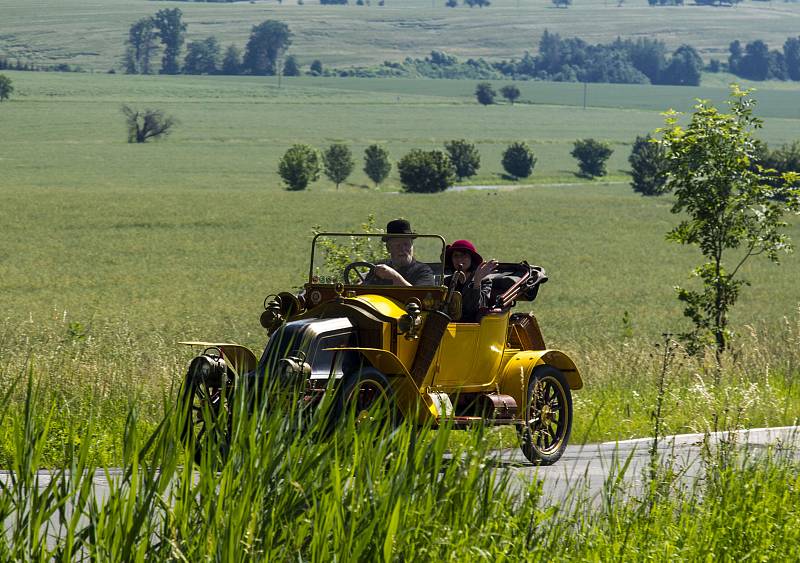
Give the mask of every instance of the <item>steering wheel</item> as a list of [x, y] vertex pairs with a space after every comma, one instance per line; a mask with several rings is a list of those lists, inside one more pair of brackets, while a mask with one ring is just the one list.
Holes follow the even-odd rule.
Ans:
[[[344, 283], [348, 285], [356, 285], [363, 284], [367, 278], [371, 277], [374, 273], [376, 266], [374, 263], [363, 261], [358, 261], [349, 264], [344, 268], [343, 273]], [[351, 281], [351, 273], [355, 273], [357, 280]], [[367, 268], [367, 271], [362, 273], [358, 268]]]

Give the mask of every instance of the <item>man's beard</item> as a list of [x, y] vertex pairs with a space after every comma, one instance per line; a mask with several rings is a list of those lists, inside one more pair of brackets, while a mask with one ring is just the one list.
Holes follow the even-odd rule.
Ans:
[[396, 258], [392, 260], [395, 265], [401, 267], [406, 267], [411, 264], [413, 260], [413, 256], [409, 254], [405, 254]]

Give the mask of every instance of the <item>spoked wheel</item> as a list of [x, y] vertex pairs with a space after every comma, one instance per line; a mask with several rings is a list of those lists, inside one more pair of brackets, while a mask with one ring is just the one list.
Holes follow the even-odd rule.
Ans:
[[354, 416], [357, 425], [374, 425], [378, 427], [386, 426], [391, 428], [397, 425], [399, 419], [399, 415], [393, 391], [386, 376], [375, 368], [366, 368], [347, 376], [340, 391], [337, 406], [336, 418], [341, 420], [350, 415]]
[[542, 366], [535, 369], [529, 381], [525, 420], [520, 428], [521, 448], [526, 457], [532, 462], [539, 465], [549, 465], [555, 463], [562, 455], [567, 445], [571, 431], [573, 411], [571, 392], [564, 376], [559, 370], [551, 366]]
[[[197, 357], [190, 365], [184, 384], [182, 396], [182, 402], [184, 421], [181, 436], [183, 442], [194, 447], [193, 457], [196, 463], [200, 463], [203, 451], [214, 444], [219, 454], [219, 460], [225, 460], [230, 443], [232, 424], [232, 396], [235, 388], [226, 376], [216, 381], [212, 378], [205, 377], [202, 357]], [[224, 427], [219, 426], [224, 423]]]

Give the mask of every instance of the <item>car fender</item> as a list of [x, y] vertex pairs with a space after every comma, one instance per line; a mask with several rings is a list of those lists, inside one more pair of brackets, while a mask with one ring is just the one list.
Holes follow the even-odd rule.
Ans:
[[403, 362], [392, 352], [378, 348], [354, 347], [328, 348], [331, 351], [350, 351], [359, 353], [367, 362], [390, 379], [396, 396], [398, 405], [404, 416], [408, 418], [414, 418], [420, 422], [426, 420], [429, 415], [437, 416], [438, 412], [425, 402], [425, 408], [421, 408], [420, 399], [425, 399], [424, 395], [413, 379]]
[[531, 374], [536, 367], [542, 365], [550, 365], [558, 369], [564, 374], [570, 389], [577, 390], [583, 387], [582, 378], [574, 362], [564, 353], [558, 350], [548, 349], [550, 350], [522, 351], [515, 354], [506, 364], [500, 385], [502, 393], [521, 398], [525, 395], [523, 390], [527, 389], [528, 381]]
[[239, 375], [255, 370], [258, 362], [256, 355], [248, 347], [233, 343], [221, 343], [194, 341], [188, 341], [186, 342], [179, 342], [179, 344], [188, 346], [218, 349], [225, 360], [228, 367], [232, 368], [235, 373]]

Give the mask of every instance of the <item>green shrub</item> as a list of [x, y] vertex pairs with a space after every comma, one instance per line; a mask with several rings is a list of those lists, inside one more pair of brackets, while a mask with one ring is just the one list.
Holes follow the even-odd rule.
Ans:
[[474, 176], [480, 167], [480, 155], [474, 144], [470, 143], [463, 139], [458, 140], [453, 140], [445, 143], [445, 148], [455, 169], [456, 176], [459, 180], [463, 178]]
[[286, 151], [279, 164], [278, 172], [286, 184], [288, 189], [293, 191], [304, 190], [310, 182], [316, 181], [319, 177], [320, 171], [320, 158], [317, 150], [309, 145], [305, 144], [295, 144]]
[[346, 180], [353, 171], [354, 163], [350, 149], [345, 144], [332, 144], [325, 152], [323, 156], [325, 174], [331, 181], [335, 183], [338, 190], [340, 184]]
[[391, 168], [388, 151], [383, 147], [374, 143], [365, 149], [364, 160], [364, 173], [375, 183], [376, 187], [387, 178]]
[[629, 160], [632, 178], [631, 185], [635, 192], [648, 196], [660, 195], [669, 191], [667, 184], [665, 149], [649, 135], [636, 137]]
[[510, 175], [516, 178], [526, 178], [531, 175], [536, 164], [537, 160], [533, 152], [525, 142], [514, 142], [503, 152], [502, 163], [504, 170]]
[[443, 191], [452, 185], [455, 179], [455, 168], [447, 154], [440, 150], [426, 151], [414, 149], [400, 160], [398, 168], [403, 189], [408, 192], [423, 193], [430, 193]]
[[478, 102], [483, 105], [489, 105], [494, 104], [494, 100], [497, 94], [489, 82], [481, 82], [476, 86], [475, 95]]
[[607, 174], [606, 165], [607, 160], [614, 151], [607, 143], [590, 138], [586, 139], [576, 140], [571, 155], [578, 160], [579, 167], [581, 175], [590, 178], [604, 176]]

